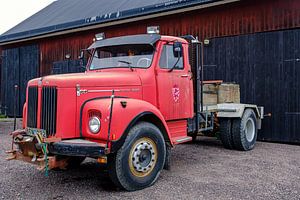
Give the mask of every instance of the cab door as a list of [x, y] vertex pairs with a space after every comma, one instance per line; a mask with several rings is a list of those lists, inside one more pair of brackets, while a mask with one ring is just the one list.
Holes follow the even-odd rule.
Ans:
[[174, 53], [173, 43], [162, 42], [160, 50], [160, 58], [159, 58], [156, 70], [157, 78], [158, 107], [164, 116], [166, 120], [175, 120], [182, 119], [191, 118], [193, 114], [193, 99], [192, 76], [189, 63], [188, 62], [188, 55], [185, 53], [188, 52], [188, 48], [187, 44], [181, 44], [181, 55], [176, 57]]

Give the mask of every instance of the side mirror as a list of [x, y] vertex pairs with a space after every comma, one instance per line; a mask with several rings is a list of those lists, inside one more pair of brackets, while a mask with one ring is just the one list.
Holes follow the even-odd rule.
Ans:
[[173, 47], [173, 51], [174, 57], [178, 58], [182, 57], [182, 52], [183, 46], [182, 48], [182, 43], [178, 42], [174, 42]]

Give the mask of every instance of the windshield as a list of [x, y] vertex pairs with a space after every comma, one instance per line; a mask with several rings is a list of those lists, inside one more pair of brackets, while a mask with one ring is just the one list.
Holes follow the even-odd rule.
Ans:
[[97, 48], [94, 52], [90, 66], [90, 70], [102, 69], [109, 68], [126, 68], [124, 67], [133, 68], [147, 68], [151, 66], [154, 50], [153, 46], [146, 44], [138, 45], [130, 45], [112, 46]]

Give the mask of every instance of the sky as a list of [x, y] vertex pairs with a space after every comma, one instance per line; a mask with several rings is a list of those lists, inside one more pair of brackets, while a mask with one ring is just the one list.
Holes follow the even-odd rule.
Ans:
[[34, 14], [50, 4], [56, 0], [0, 0], [0, 35]]

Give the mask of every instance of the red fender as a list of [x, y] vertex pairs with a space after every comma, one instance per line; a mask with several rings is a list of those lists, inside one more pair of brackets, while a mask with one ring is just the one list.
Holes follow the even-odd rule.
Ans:
[[[163, 129], [164, 138], [172, 144], [169, 130], [164, 118], [160, 112], [156, 107], [149, 103], [145, 101], [136, 99], [124, 98], [114, 98], [113, 111], [111, 125], [111, 133], [110, 138], [113, 144], [118, 144], [114, 146], [119, 146], [123, 139], [124, 141], [131, 126], [141, 118], [146, 119], [145, 117], [146, 115], [148, 120], [152, 117], [161, 125], [160, 129], [164, 128]], [[98, 99], [93, 99], [85, 103], [82, 108], [81, 114], [80, 133], [82, 138], [83, 137], [97, 140], [101, 140], [103, 142], [107, 141], [108, 137], [108, 132], [110, 112], [111, 98], [100, 98]], [[94, 134], [89, 131], [88, 123], [89, 115], [96, 113], [98, 113], [94, 111], [100, 111], [100, 115], [101, 127], [99, 133]]]

